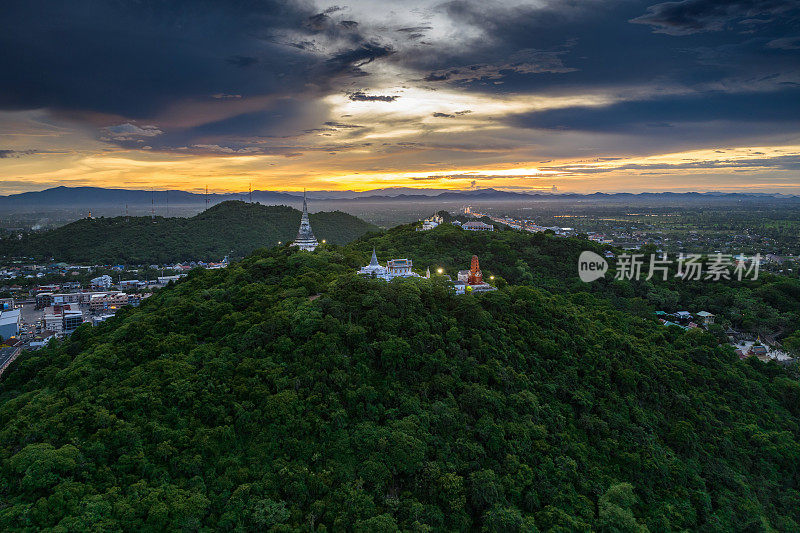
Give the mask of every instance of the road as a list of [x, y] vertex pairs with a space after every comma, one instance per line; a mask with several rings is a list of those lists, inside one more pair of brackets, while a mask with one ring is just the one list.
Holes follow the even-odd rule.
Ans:
[[4, 348], [0, 348], [0, 374], [1, 376], [5, 368], [21, 351], [21, 347], [6, 347]]

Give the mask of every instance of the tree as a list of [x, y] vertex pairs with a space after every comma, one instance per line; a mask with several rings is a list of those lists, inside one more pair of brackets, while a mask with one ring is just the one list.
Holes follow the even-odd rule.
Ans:
[[628, 483], [619, 483], [611, 486], [600, 498], [598, 504], [598, 529], [605, 532], [624, 533], [644, 533], [648, 531], [647, 527], [638, 523], [632, 511], [636, 501], [632, 485]]

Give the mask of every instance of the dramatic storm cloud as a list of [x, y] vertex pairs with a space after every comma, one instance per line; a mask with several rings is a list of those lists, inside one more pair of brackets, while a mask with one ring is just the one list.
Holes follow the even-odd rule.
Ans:
[[[262, 188], [360, 188], [401, 185], [466, 187], [479, 176], [494, 186], [587, 190], [664, 188], [640, 171], [654, 164], [673, 174], [675, 186], [693, 183], [702, 172], [715, 173], [707, 188], [748, 188], [752, 176], [778, 190], [800, 189], [795, 166], [766, 161], [792, 161], [800, 133], [800, 6], [787, 0], [685, 0], [672, 2], [517, 0], [387, 1], [357, 0], [346, 4], [318, 1], [31, 1], [13, 0], [0, 4], [0, 181], [9, 192], [58, 182], [192, 188], [240, 189], [251, 181]], [[713, 155], [716, 149], [745, 149], [759, 146], [768, 156], [730, 165]], [[640, 162], [644, 159], [690, 152], [709, 158], [685, 165], [677, 161]], [[580, 166], [587, 157], [605, 161], [601, 168]], [[578, 179], [589, 174], [603, 175], [604, 182]]]

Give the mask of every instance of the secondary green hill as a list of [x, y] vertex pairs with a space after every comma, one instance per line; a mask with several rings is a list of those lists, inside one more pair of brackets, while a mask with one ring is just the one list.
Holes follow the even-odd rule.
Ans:
[[[513, 232], [477, 236], [454, 228], [418, 233], [406, 227], [349, 244], [306, 254], [286, 247], [263, 249], [223, 270], [199, 270], [99, 327], [82, 326], [65, 342], [19, 357], [0, 379], [0, 530], [110, 530], [351, 531], [797, 531], [800, 526], [800, 383], [784, 369], [755, 360], [741, 361], [710, 333], [669, 328], [622, 310], [615, 283], [589, 292], [578, 289], [565, 266], [586, 242]], [[390, 249], [421, 267], [459, 268], [474, 250], [481, 252], [483, 270], [497, 274], [502, 290], [478, 296], [453, 294], [444, 278], [384, 281], [359, 278], [352, 271], [367, 260], [374, 244], [383, 260]], [[632, 286], [627, 302], [638, 299]]]
[[[225, 256], [241, 257], [260, 247], [291, 241], [296, 236], [301, 214], [298, 210], [285, 206], [267, 206], [227, 200], [191, 218], [135, 217], [123, 217], [83, 219], [49, 231], [25, 235], [21, 240], [7, 239], [0, 241], [0, 255], [8, 257], [30, 257], [38, 259], [87, 263], [116, 263], [139, 264], [198, 260], [219, 261]], [[316, 238], [330, 243], [343, 244], [378, 228], [347, 213], [336, 211], [311, 214], [310, 219]]]

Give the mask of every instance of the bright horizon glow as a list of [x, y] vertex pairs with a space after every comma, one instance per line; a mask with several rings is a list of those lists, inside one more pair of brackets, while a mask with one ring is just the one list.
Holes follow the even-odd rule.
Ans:
[[[360, 192], [376, 189], [398, 187], [448, 189], [492, 188], [512, 190], [549, 191], [555, 186], [559, 192], [589, 193], [593, 192], [726, 191], [778, 191], [800, 193], [800, 186], [795, 179], [776, 179], [773, 169], [761, 164], [766, 158], [800, 157], [800, 145], [739, 147], [717, 150], [705, 149], [609, 160], [559, 160], [533, 166], [511, 165], [387, 172], [341, 170], [327, 173], [323, 165], [313, 163], [304, 169], [290, 158], [259, 155], [182, 155], [120, 150], [103, 153], [42, 154], [32, 166], [24, 158], [3, 160], [6, 167], [25, 173], [24, 179], [0, 182], [0, 191], [4, 194], [40, 190], [60, 185], [134, 189], [183, 190], [200, 193], [206, 186], [213, 192], [244, 192], [251, 186], [255, 190], [301, 191], [305, 188], [313, 190], [349, 190]], [[748, 183], [720, 183], [719, 176], [743, 167], [748, 169]], [[640, 178], [644, 171], [652, 176], [645, 186]]]

